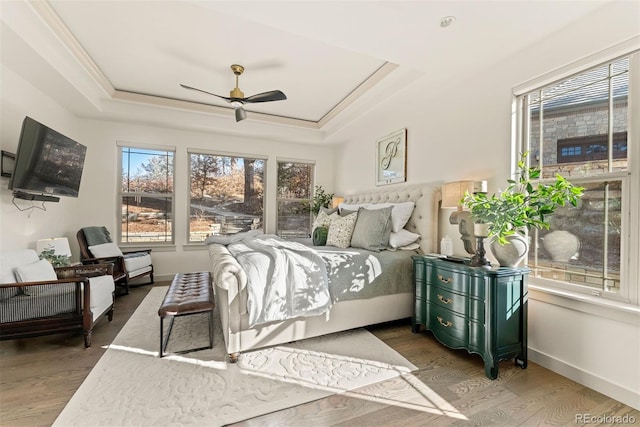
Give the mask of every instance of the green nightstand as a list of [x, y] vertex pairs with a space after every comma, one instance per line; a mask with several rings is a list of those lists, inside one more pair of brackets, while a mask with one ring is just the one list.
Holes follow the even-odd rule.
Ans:
[[497, 379], [499, 361], [515, 358], [515, 363], [523, 369], [527, 367], [527, 278], [529, 270], [525, 268], [501, 268], [487, 269], [454, 262], [426, 255], [413, 256], [415, 288], [415, 311], [412, 324], [412, 332], [418, 333], [422, 325], [433, 333], [437, 340], [448, 347], [456, 349], [463, 349], [481, 356], [484, 362], [486, 375], [491, 379]]

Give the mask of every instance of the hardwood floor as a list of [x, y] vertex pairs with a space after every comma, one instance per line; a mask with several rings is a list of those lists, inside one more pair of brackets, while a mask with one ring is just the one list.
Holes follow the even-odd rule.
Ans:
[[[530, 362], [526, 370], [515, 367], [512, 361], [500, 363], [499, 379], [493, 381], [486, 379], [481, 358], [461, 350], [452, 350], [440, 345], [428, 332], [412, 335], [409, 322], [373, 326], [369, 330], [419, 368], [410, 375], [342, 395], [336, 395], [242, 422], [236, 426], [325, 426], [329, 425], [370, 426], [374, 425], [433, 426], [457, 425], [496, 426], [570, 426], [586, 424], [575, 420], [577, 415], [635, 417], [635, 423], [640, 425], [640, 412]], [[110, 343], [149, 291], [149, 286], [131, 288], [131, 294], [117, 298], [113, 322], [102, 319], [94, 328], [92, 348], [84, 349], [81, 334], [64, 334], [28, 339], [0, 342], [0, 426], [48, 426], [52, 423], [105, 351], [104, 347]], [[595, 425], [612, 425], [612, 422], [602, 422]], [[168, 285], [168, 282], [157, 282], [156, 286]]]

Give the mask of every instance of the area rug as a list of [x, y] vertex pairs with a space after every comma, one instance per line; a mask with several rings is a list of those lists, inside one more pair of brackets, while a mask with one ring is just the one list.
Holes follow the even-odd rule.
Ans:
[[[364, 329], [353, 330], [244, 353], [236, 364], [227, 363], [219, 317], [215, 316], [214, 348], [182, 354], [171, 354], [159, 359], [159, 319], [157, 312], [167, 287], [155, 287], [146, 297], [55, 421], [54, 426], [107, 426], [224, 425], [280, 410], [398, 377], [417, 368], [402, 356]], [[208, 345], [207, 316], [193, 315], [176, 318], [167, 349], [169, 353]]]

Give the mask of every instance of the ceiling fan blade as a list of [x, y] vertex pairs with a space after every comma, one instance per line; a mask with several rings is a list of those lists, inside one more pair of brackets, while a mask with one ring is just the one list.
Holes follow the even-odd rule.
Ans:
[[222, 99], [227, 100], [225, 101], [230, 102], [234, 99], [215, 94], [204, 90], [192, 87], [182, 84], [180, 84], [180, 86], [186, 89], [192, 90], [204, 93], [210, 95], [215, 96]]
[[271, 91], [253, 95], [243, 99], [243, 102], [250, 103], [254, 103], [274, 101], [285, 100], [287, 99], [286, 95], [282, 91], [278, 90]]
[[241, 107], [237, 107], [236, 109], [235, 107], [235, 112], [236, 122], [246, 119], [247, 115], [246, 116], [246, 111]]

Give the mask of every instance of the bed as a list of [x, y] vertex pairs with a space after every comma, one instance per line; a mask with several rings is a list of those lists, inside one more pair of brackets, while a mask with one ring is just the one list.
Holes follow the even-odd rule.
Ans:
[[[437, 220], [437, 204], [440, 186], [432, 184], [395, 185], [392, 189], [377, 190], [346, 196], [343, 202], [346, 206], [414, 202], [414, 207], [410, 217], [403, 229], [420, 235], [417, 250], [382, 251], [378, 252], [352, 248], [340, 249], [329, 246], [313, 247], [320, 252], [331, 253], [335, 261], [331, 268], [335, 275], [335, 266], [344, 275], [358, 275], [353, 272], [363, 268], [358, 262], [371, 262], [381, 271], [380, 277], [385, 277], [385, 285], [394, 289], [373, 294], [367, 291], [371, 284], [376, 284], [377, 277], [366, 281], [366, 286], [362, 287], [362, 280], [354, 286], [356, 292], [342, 291], [334, 300], [329, 310], [322, 314], [309, 316], [300, 316], [286, 320], [250, 325], [247, 307], [247, 274], [225, 244], [208, 243], [216, 302], [220, 315], [226, 350], [231, 361], [235, 361], [242, 352], [365, 326], [407, 318], [413, 315], [414, 297], [413, 293], [411, 257], [417, 253], [430, 253], [436, 250]], [[394, 273], [381, 274], [392, 268], [396, 269]]]

